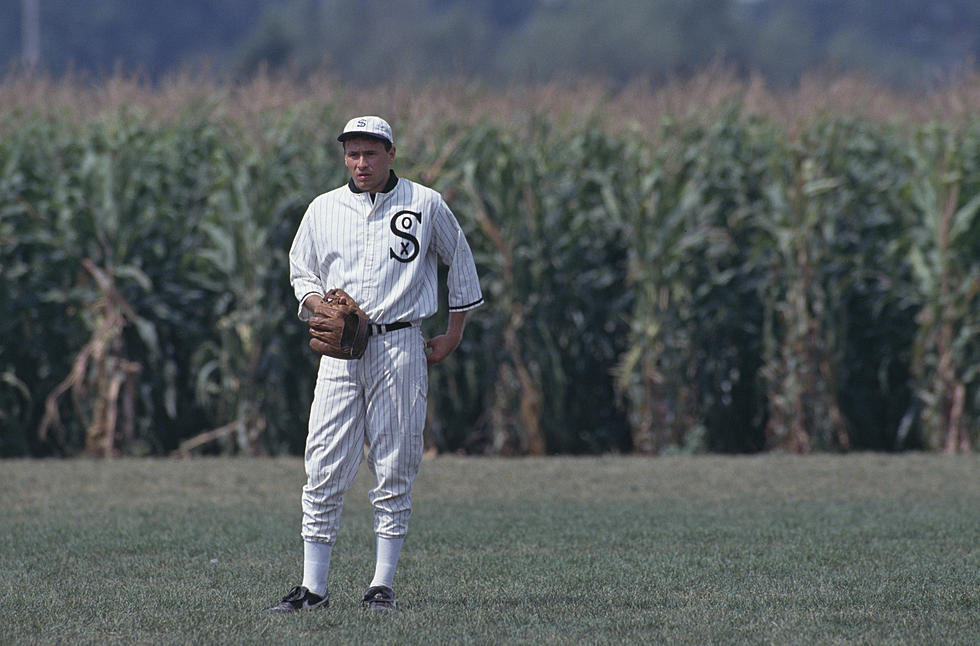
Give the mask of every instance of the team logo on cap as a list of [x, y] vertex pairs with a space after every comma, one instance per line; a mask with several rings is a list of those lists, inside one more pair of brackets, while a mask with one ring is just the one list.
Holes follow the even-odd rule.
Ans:
[[348, 138], [360, 134], [379, 138], [393, 144], [393, 139], [391, 127], [387, 122], [379, 117], [373, 116], [365, 116], [351, 119], [346, 125], [342, 133], [338, 138], [338, 141], [343, 141]]

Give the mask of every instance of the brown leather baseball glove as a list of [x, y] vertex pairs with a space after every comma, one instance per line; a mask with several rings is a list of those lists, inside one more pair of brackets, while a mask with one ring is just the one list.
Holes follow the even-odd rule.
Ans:
[[308, 322], [311, 338], [309, 344], [312, 349], [319, 354], [345, 360], [358, 359], [363, 356], [369, 335], [369, 318], [349, 294], [340, 289], [335, 288], [328, 291], [321, 304], [317, 306]]

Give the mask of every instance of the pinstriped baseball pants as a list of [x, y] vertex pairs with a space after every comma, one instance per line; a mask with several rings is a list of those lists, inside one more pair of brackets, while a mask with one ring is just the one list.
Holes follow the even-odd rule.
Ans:
[[364, 455], [364, 443], [368, 445], [366, 461], [377, 481], [369, 497], [374, 508], [374, 531], [379, 536], [400, 537], [405, 535], [411, 510], [410, 492], [421, 462], [427, 395], [427, 367], [423, 336], [417, 325], [370, 338], [364, 355], [360, 360], [346, 361], [325, 357], [321, 358], [310, 416], [305, 455], [307, 481], [302, 494], [303, 521], [302, 536], [307, 541], [334, 543], [337, 535], [344, 496], [353, 482]]

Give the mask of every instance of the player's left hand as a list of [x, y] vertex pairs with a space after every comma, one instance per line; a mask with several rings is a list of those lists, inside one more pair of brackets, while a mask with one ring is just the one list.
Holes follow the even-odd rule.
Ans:
[[460, 343], [461, 337], [448, 334], [443, 334], [432, 338], [426, 343], [427, 361], [428, 365], [434, 365], [439, 363], [449, 356]]

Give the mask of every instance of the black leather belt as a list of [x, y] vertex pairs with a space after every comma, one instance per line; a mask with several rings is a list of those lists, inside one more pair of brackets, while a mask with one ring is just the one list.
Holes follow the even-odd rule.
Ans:
[[406, 328], [411, 326], [411, 322], [395, 322], [397, 323], [385, 324], [381, 324], [369, 323], [369, 336], [385, 334], [385, 333]]

